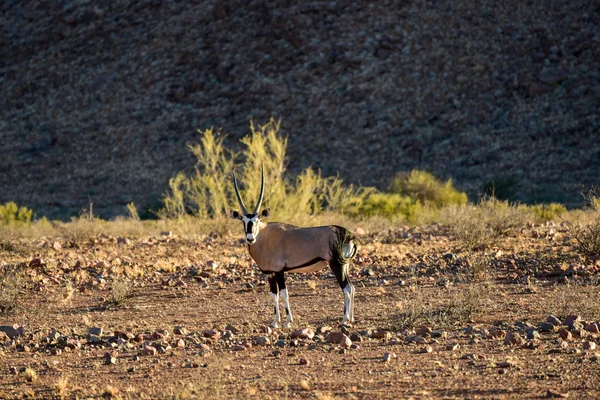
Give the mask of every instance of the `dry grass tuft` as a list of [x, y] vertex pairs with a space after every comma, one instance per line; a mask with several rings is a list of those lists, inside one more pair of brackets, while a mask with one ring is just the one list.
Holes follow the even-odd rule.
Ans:
[[29, 382], [35, 382], [38, 380], [38, 376], [35, 370], [30, 367], [27, 367], [25, 371], [25, 377], [28, 383]]
[[64, 399], [67, 395], [68, 386], [69, 384], [69, 380], [68, 376], [64, 375], [60, 377], [59, 377], [56, 383], [55, 383], [54, 387], [60, 399]]
[[131, 280], [124, 278], [120, 278], [118, 277], [113, 280], [111, 291], [111, 295], [109, 301], [110, 305], [118, 307], [119, 306], [123, 306], [126, 302], [132, 295], [132, 290], [133, 286]]
[[102, 395], [103, 397], [111, 399], [120, 399], [119, 390], [119, 389], [111, 385], [107, 385]]
[[308, 381], [306, 380], [301, 380], [300, 382], [300, 386], [302, 389], [307, 391], [310, 390], [310, 385]]
[[456, 326], [466, 323], [482, 312], [486, 290], [485, 285], [477, 284], [466, 284], [459, 287], [452, 287], [448, 290], [437, 289], [436, 296], [432, 296], [419, 289], [402, 292], [404, 298], [395, 304], [399, 312], [393, 327], [399, 330], [424, 325], [433, 326], [437, 328]]

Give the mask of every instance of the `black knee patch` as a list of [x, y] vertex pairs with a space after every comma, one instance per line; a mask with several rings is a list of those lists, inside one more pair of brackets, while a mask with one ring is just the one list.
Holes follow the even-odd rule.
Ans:
[[275, 275], [270, 275], [268, 279], [271, 293], [276, 294], [278, 294], [277, 284], [277, 280]]
[[273, 276], [275, 276], [277, 284], [279, 288], [279, 290], [282, 290], [286, 288], [284, 272], [278, 272]]

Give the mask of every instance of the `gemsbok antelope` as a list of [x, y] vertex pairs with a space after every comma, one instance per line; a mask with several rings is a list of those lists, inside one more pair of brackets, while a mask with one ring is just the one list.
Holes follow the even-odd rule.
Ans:
[[260, 220], [269, 216], [269, 209], [260, 210], [263, 199], [265, 182], [263, 167], [259, 199], [254, 210], [248, 212], [241, 197], [238, 186], [236, 176], [232, 173], [234, 187], [241, 211], [234, 210], [230, 213], [233, 218], [243, 221], [246, 243], [250, 254], [262, 272], [268, 275], [269, 286], [274, 305], [274, 319], [271, 326], [275, 328], [279, 327], [280, 317], [278, 292], [285, 302], [286, 318], [285, 327], [289, 327], [293, 320], [285, 280], [285, 272], [296, 273], [316, 272], [329, 265], [343, 291], [344, 297], [344, 313], [342, 325], [354, 321], [353, 311], [354, 307], [354, 288], [349, 279], [349, 263], [356, 254], [357, 248], [353, 235], [346, 229], [336, 225], [304, 228], [278, 222], [266, 223]]

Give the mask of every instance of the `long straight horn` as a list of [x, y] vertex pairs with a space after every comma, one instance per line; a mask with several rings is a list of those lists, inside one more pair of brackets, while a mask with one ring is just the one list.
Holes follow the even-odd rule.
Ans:
[[259, 211], [263, 200], [264, 192], [264, 187], [265, 183], [264, 176], [264, 163], [262, 166], [261, 189], [260, 190], [259, 200], [253, 213], [254, 214], [258, 214]]
[[237, 183], [237, 180], [235, 175], [233, 171], [232, 173], [233, 181], [236, 195], [243, 214], [248, 214], [247, 210], [241, 197]]

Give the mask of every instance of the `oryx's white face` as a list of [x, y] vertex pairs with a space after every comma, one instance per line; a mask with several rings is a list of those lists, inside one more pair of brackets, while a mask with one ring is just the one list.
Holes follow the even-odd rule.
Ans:
[[231, 215], [233, 218], [241, 220], [243, 222], [246, 242], [247, 244], [251, 245], [255, 243], [258, 237], [260, 229], [260, 218], [268, 217], [269, 213], [269, 209], [265, 209], [260, 212], [260, 215], [256, 214], [243, 214], [237, 211], [232, 211]]
[[232, 171], [232, 175], [235, 192], [242, 212], [232, 210], [231, 215], [234, 219], [239, 219], [243, 221], [246, 241], [248, 245], [256, 244], [260, 228], [260, 218], [268, 217], [269, 213], [269, 209], [260, 210], [263, 199], [265, 182], [264, 175], [264, 168], [263, 166], [261, 177], [261, 186], [259, 198], [253, 213], [248, 212], [241, 197], [237, 183], [237, 179]]

